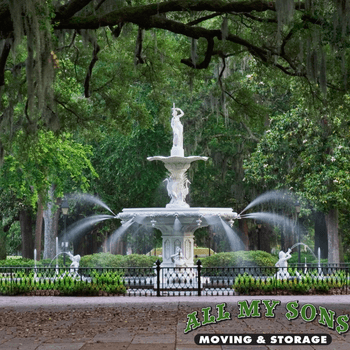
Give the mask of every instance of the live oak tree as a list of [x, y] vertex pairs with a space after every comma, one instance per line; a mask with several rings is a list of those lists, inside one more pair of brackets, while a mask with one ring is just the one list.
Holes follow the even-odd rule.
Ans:
[[348, 118], [342, 114], [343, 106], [339, 106], [332, 118], [325, 114], [321, 119], [316, 121], [311, 118], [308, 112], [302, 109], [295, 109], [285, 114], [276, 116], [272, 118], [270, 127], [260, 141], [256, 150], [246, 162], [246, 176], [245, 180], [252, 184], [258, 185], [267, 190], [273, 188], [287, 189], [296, 193], [309, 203], [311, 207], [325, 213], [328, 238], [328, 263], [339, 263], [338, 210], [348, 212], [350, 200], [350, 170], [348, 161], [349, 151]]
[[[69, 105], [73, 101], [60, 98], [52, 83], [66, 58], [73, 61], [73, 65], [79, 65], [79, 49], [77, 43], [82, 36], [90, 52], [90, 60], [75, 78], [86, 99], [94, 100], [94, 95], [98, 95], [94, 83], [98, 77], [95, 70], [103, 58], [103, 51], [114, 49], [101, 41], [101, 33], [111, 36], [117, 41], [123, 41], [121, 34], [129, 32], [134, 42], [132, 53], [135, 65], [151, 65], [155, 62], [147, 52], [147, 47], [158, 38], [159, 32], [166, 31], [176, 35], [177, 44], [173, 49], [180, 52], [182, 65], [197, 70], [210, 68], [211, 62], [220, 61], [225, 65], [228, 58], [243, 52], [260, 64], [274, 67], [289, 76], [301, 77], [311, 86], [317, 83], [324, 95], [328, 89], [338, 89], [340, 94], [348, 89], [349, 80], [347, 75], [349, 36], [348, 16], [349, 6], [348, 1], [307, 0], [303, 1], [284, 0], [270, 1], [178, 0], [164, 2], [141, 0], [118, 1], [112, 0], [73, 0], [53, 1], [39, 0], [17, 1], [2, 0], [0, 4], [0, 28], [1, 50], [0, 62], [1, 110], [1, 141], [4, 148], [9, 148], [13, 134], [21, 128], [31, 133], [41, 127], [57, 129], [68, 124], [69, 118], [85, 126], [85, 117]], [[114, 53], [116, 64], [122, 64], [124, 51]], [[112, 96], [102, 96], [107, 110]], [[123, 104], [114, 105], [116, 113], [122, 112]], [[98, 86], [101, 91], [110, 86], [110, 82], [105, 80], [105, 86]], [[314, 94], [320, 96], [316, 88]], [[59, 113], [61, 108], [66, 113]], [[157, 66], [154, 75], [159, 71]], [[130, 31], [130, 26], [136, 29]]]
[[[261, 124], [252, 127], [253, 104], [246, 101], [247, 92], [236, 88], [235, 79], [223, 79], [227, 68], [231, 68], [235, 58], [242, 61], [242, 66], [253, 62], [267, 76], [281, 72], [291, 81], [298, 80], [307, 90], [296, 92], [308, 100], [303, 107], [316, 101], [330, 109], [342, 102], [349, 88], [348, 70], [349, 32], [349, 1], [308, 0], [304, 1], [280, 0], [268, 1], [177, 0], [161, 2], [155, 1], [75, 0], [59, 1], [29, 0], [25, 1], [0, 1], [0, 131], [0, 156], [10, 152], [17, 134], [22, 131], [32, 137], [42, 130], [52, 130], [57, 134], [78, 128], [96, 133], [96, 124], [128, 131], [133, 129], [135, 120], [143, 126], [150, 126], [154, 113], [138, 95], [148, 87], [147, 98], [159, 106], [156, 112], [164, 119], [169, 113], [169, 97], [182, 81], [191, 89], [195, 78], [209, 75], [218, 81], [220, 109], [226, 119], [234, 119], [239, 105], [244, 112], [236, 122], [250, 141], [257, 140], [261, 133]], [[313, 118], [320, 119], [319, 113], [313, 110]], [[202, 83], [207, 84], [208, 79], [202, 79]], [[245, 113], [250, 108], [252, 113]]]
[[[34, 248], [32, 239], [33, 229], [33, 212], [36, 208], [37, 223], [35, 239], [35, 246], [40, 260], [41, 244], [41, 223], [44, 216], [45, 220], [44, 245], [44, 258], [53, 258], [55, 238], [57, 231], [58, 210], [61, 196], [68, 191], [80, 190], [85, 192], [88, 188], [91, 176], [97, 175], [92, 166], [89, 159], [91, 152], [89, 146], [83, 145], [73, 140], [71, 135], [67, 133], [58, 138], [50, 131], [46, 132], [40, 131], [36, 140], [31, 139], [28, 143], [28, 137], [22, 132], [18, 133], [13, 145], [12, 152], [5, 156], [0, 172], [0, 186], [3, 193], [7, 193], [7, 197], [13, 197], [19, 215], [22, 237], [22, 257], [32, 257]], [[8, 215], [5, 208], [1, 208], [1, 214]]]

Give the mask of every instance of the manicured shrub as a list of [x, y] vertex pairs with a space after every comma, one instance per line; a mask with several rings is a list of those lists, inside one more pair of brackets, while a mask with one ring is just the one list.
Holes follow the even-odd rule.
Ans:
[[97, 254], [87, 255], [83, 256], [80, 261], [80, 267], [93, 267], [91, 268], [98, 267], [120, 267], [123, 256], [121, 255], [116, 255], [109, 253], [95, 253]]
[[[19, 259], [10, 259], [0, 260], [0, 267], [34, 267], [35, 263], [35, 261], [31, 259], [21, 258]], [[41, 261], [37, 261], [36, 264], [38, 266], [43, 266], [43, 262]]]
[[266, 252], [262, 251], [238, 251], [236, 252], [229, 252], [219, 253], [209, 257], [205, 257], [200, 259], [203, 267], [253, 267], [274, 266], [278, 259], [274, 256]]
[[153, 266], [158, 259], [161, 261], [163, 260], [156, 256], [149, 256], [138, 254], [132, 254], [128, 255], [122, 256], [121, 264], [120, 267], [142, 267], [149, 268], [153, 267]]
[[57, 294], [65, 296], [84, 295], [101, 295], [101, 293], [114, 294], [126, 294], [126, 288], [121, 274], [117, 272], [108, 272], [100, 273], [96, 271], [92, 271], [92, 275], [91, 280], [87, 281], [65, 274], [62, 269], [56, 279], [46, 278], [40, 274], [35, 276], [32, 272], [28, 274], [22, 272], [16, 273], [12, 275], [12, 280], [8, 277], [1, 278], [0, 283], [0, 295], [13, 295], [33, 293], [36, 295], [57, 295]]
[[261, 278], [252, 276], [245, 273], [236, 277], [233, 289], [238, 293], [246, 295], [293, 294], [325, 294], [330, 293], [335, 294], [343, 292], [346, 292], [347, 280], [342, 277], [340, 273], [325, 277], [321, 279], [313, 277], [307, 274], [298, 278], [287, 279], [281, 280], [274, 277]]
[[162, 259], [156, 256], [148, 256], [139, 254], [121, 255], [115, 255], [108, 253], [97, 253], [99, 254], [87, 255], [82, 257], [80, 261], [80, 267], [102, 268], [107, 267], [124, 267], [122, 268], [131, 267], [140, 267], [151, 268], [158, 259], [162, 262]]

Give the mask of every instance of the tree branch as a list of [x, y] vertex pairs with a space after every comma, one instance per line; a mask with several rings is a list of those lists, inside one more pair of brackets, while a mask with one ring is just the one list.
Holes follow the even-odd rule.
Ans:
[[89, 86], [90, 84], [90, 79], [92, 75], [92, 71], [94, 66], [98, 59], [97, 55], [100, 50], [100, 46], [96, 43], [95, 42], [92, 57], [85, 80], [84, 85], [84, 93], [86, 98], [89, 98], [90, 96]]
[[187, 23], [187, 25], [194, 26], [192, 25], [196, 25], [200, 23], [209, 19], [211, 19], [221, 15], [223, 13], [216, 13], [202, 17], [198, 18], [198, 19]]
[[56, 51], [60, 51], [66, 48], [70, 48], [74, 43], [76, 37], [77, 31], [74, 31], [70, 44], [56, 49], [58, 50]]
[[[242, 13], [243, 16], [244, 14], [244, 16], [254, 20], [255, 21], [263, 23], [277, 23], [277, 19], [267, 18], [262, 18], [252, 15], [249, 13]], [[233, 14], [238, 14], [236, 13], [235, 13]]]
[[71, 113], [75, 116], [76, 116], [77, 120], [81, 120], [81, 119], [77, 113], [73, 110], [65, 105], [65, 104], [56, 98], [54, 98], [54, 101], [58, 103], [60, 105], [65, 109]]
[[214, 42], [213, 38], [209, 37], [205, 39], [207, 39], [208, 46], [207, 44], [207, 49], [206, 51], [204, 60], [199, 64], [194, 65], [192, 59], [182, 59], [181, 62], [192, 68], [201, 69], [206, 69], [209, 65], [213, 52], [214, 46]]
[[143, 59], [141, 54], [142, 54], [143, 36], [143, 32], [142, 28], [139, 27], [138, 29], [138, 33], [136, 42], [135, 53], [135, 65], [142, 64], [144, 63], [144, 59]]
[[[98, 16], [94, 15], [83, 17], [77, 16], [73, 17], [66, 15], [67, 19], [60, 13], [56, 15], [55, 21], [60, 20], [56, 27], [58, 29], [96, 29], [102, 26], [113, 26], [123, 22], [130, 22], [144, 27], [143, 23], [148, 21], [150, 17], [169, 12], [194, 11], [207, 11], [227, 13], [232, 12], [243, 13], [249, 13], [253, 11], [262, 12], [269, 10], [275, 11], [275, 7], [274, 3], [259, 0], [253, 1], [227, 2], [223, 0], [172, 0], [174, 1], [156, 2], [151, 4], [138, 6], [130, 6], [121, 8], [110, 12], [110, 13]], [[82, 0], [75, 0], [76, 3], [85, 2]], [[67, 10], [65, 13], [72, 12]]]
[[89, 4], [92, 0], [72, 0], [67, 4], [61, 5], [57, 10], [55, 13], [56, 17], [55, 15], [54, 21], [59, 21], [63, 19], [71, 18], [74, 14], [78, 12]]
[[100, 1], [96, 7], [95, 6], [95, 11], [97, 11], [100, 7], [106, 0], [100, 0]]
[[11, 47], [11, 43], [10, 39], [6, 39], [3, 49], [1, 53], [0, 60], [0, 86], [6, 85], [5, 84], [5, 67], [8, 56], [10, 52]]
[[258, 143], [260, 141], [259, 138], [256, 137], [252, 132], [248, 126], [242, 121], [240, 122], [242, 125], [247, 131], [249, 135], [249, 138]]

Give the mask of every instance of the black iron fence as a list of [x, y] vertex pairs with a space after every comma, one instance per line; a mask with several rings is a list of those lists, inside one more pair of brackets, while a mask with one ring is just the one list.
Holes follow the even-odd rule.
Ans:
[[194, 267], [162, 267], [158, 260], [154, 267], [96, 268], [28, 267], [0, 267], [0, 295], [117, 295], [140, 296], [225, 295], [236, 295], [240, 294], [253, 295], [306, 294], [348, 294], [350, 290], [350, 265], [340, 264], [327, 265], [307, 264], [291, 265], [286, 268], [249, 266], [243, 267], [202, 267], [199, 260]]

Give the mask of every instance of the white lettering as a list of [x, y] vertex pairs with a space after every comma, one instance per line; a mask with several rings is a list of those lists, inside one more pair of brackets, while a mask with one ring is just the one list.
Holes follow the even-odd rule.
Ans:
[[251, 343], [252, 342], [252, 338], [249, 336], [245, 336], [243, 339], [244, 343], [247, 344]]
[[321, 339], [317, 336], [313, 336], [311, 339], [311, 343], [314, 344], [318, 344], [320, 340]]
[[224, 344], [226, 344], [229, 337], [227, 336], [220, 336], [221, 340]]
[[300, 344], [301, 342], [301, 336], [294, 336], [294, 344]]
[[242, 344], [242, 336], [234, 336], [234, 344], [239, 344], [237, 343]]
[[220, 339], [218, 336], [212, 336], [211, 338], [211, 342], [212, 344], [216, 344], [219, 343]]
[[310, 340], [308, 336], [304, 336], [302, 343], [305, 344], [306, 343], [310, 344]]
[[210, 341], [209, 336], [200, 336], [199, 342], [200, 344], [202, 343], [206, 344], [210, 344]]
[[285, 343], [289, 344], [293, 343], [293, 339], [294, 340], [292, 336], [286, 336], [284, 339]]

